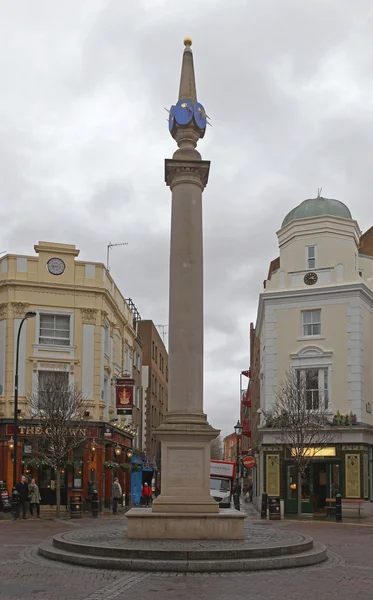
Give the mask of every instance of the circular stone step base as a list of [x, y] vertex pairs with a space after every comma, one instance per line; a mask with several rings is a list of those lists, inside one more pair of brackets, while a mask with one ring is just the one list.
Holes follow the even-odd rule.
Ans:
[[326, 549], [324, 545], [314, 543], [311, 537], [287, 531], [282, 528], [270, 528], [258, 525], [245, 526], [245, 540], [239, 540], [138, 540], [129, 539], [126, 535], [126, 528], [106, 524], [96, 529], [81, 529], [54, 536], [53, 540], [43, 543], [39, 547], [39, 553], [46, 558], [72, 564], [103, 569], [159, 571], [172, 572], [207, 572], [279, 569], [317, 564], [326, 559]]
[[232, 559], [204, 560], [169, 560], [127, 559], [79, 554], [65, 551], [54, 547], [50, 541], [39, 545], [39, 554], [46, 558], [74, 565], [103, 569], [122, 570], [146, 571], [181, 572], [220, 572], [249, 571], [291, 568], [313, 565], [323, 562], [327, 556], [325, 546], [316, 542], [311, 549], [301, 553], [282, 556], [276, 556], [261, 558], [242, 559], [236, 558]]

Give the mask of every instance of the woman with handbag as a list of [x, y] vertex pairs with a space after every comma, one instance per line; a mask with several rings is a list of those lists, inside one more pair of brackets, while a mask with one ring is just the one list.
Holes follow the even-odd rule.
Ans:
[[38, 518], [40, 518], [40, 504], [41, 498], [38, 486], [36, 483], [34, 477], [28, 487], [29, 492], [30, 514], [33, 519], [34, 517], [34, 508], [36, 508], [37, 519]]

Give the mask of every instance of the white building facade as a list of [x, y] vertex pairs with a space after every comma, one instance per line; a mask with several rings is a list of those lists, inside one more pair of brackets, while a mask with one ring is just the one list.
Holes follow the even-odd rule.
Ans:
[[[259, 378], [260, 400], [259, 412], [263, 414], [271, 411], [280, 385], [289, 369], [301, 370], [305, 378], [307, 387], [307, 400], [310, 410], [323, 401], [330, 416], [332, 442], [312, 459], [302, 485], [302, 513], [322, 513], [328, 500], [340, 492], [345, 501], [343, 506], [352, 514], [358, 514], [357, 507], [365, 517], [373, 514], [372, 479], [373, 416], [372, 412], [373, 332], [373, 256], [362, 252], [362, 246], [370, 250], [348, 208], [341, 202], [320, 197], [302, 202], [286, 216], [278, 233], [279, 258], [272, 262], [265, 288], [260, 297], [255, 333], [259, 340], [260, 366], [251, 376]], [[279, 443], [279, 437], [262, 418], [259, 429], [253, 433], [258, 451], [258, 467], [255, 474], [254, 488], [258, 501], [263, 492], [284, 498], [285, 513], [297, 513], [296, 468], [286, 450]]]

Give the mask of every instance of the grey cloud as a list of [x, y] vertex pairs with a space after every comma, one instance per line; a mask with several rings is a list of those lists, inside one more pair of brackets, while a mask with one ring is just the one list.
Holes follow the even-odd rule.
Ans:
[[278, 255], [276, 233], [286, 212], [322, 186], [324, 194], [345, 201], [364, 230], [372, 224], [371, 191], [373, 187], [370, 160], [373, 133], [371, 113], [372, 14], [370, 1], [323, 0], [307, 3], [296, 0], [264, 0], [258, 4], [238, 0], [190, 0], [187, 5], [169, 0], [138, 0], [135, 4], [118, 0], [67, 0], [58, 6], [45, 0], [21, 1], [5, 6], [0, 25], [0, 66], [3, 86], [0, 101], [0, 223], [1, 249], [32, 254], [34, 245], [40, 238], [77, 244], [84, 259], [105, 262], [107, 242], [129, 242], [129, 246], [112, 250], [111, 272], [124, 295], [134, 300], [142, 316], [164, 324], [168, 321], [168, 266], [170, 207], [170, 191], [164, 184], [164, 157], [171, 157], [176, 146], [168, 134], [165, 111], [177, 98], [184, 35], [192, 35], [199, 100], [204, 103], [213, 125], [199, 145], [203, 157], [211, 161], [210, 181], [204, 195], [206, 363], [205, 407], [211, 422], [228, 434], [238, 417], [239, 373], [249, 362], [249, 324], [255, 319], [257, 301], [270, 261]]

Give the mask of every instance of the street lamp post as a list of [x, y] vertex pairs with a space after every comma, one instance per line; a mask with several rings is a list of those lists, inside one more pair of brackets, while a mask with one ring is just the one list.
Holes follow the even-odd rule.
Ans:
[[236, 436], [236, 468], [237, 474], [236, 472], [237, 483], [239, 483], [240, 479], [240, 451], [239, 444], [240, 438], [242, 434], [242, 426], [239, 420], [238, 419], [237, 423], [234, 428]]
[[131, 449], [127, 449], [126, 455], [129, 460], [130, 466], [128, 474], [128, 478], [126, 482], [127, 484], [128, 482], [129, 492], [126, 496], [126, 504], [130, 507], [132, 507], [132, 462], [133, 450]]
[[18, 381], [19, 359], [19, 352], [20, 336], [23, 324], [27, 319], [32, 318], [36, 316], [36, 312], [28, 311], [23, 318], [20, 323], [17, 336], [16, 353], [15, 377], [14, 382], [14, 441], [13, 464], [13, 487], [15, 487], [17, 482], [17, 463], [18, 441]]

